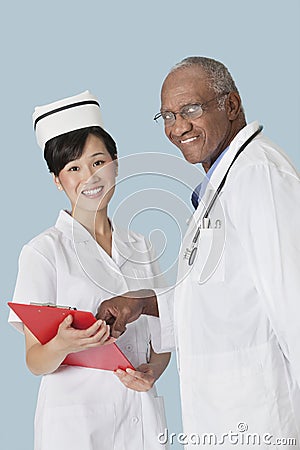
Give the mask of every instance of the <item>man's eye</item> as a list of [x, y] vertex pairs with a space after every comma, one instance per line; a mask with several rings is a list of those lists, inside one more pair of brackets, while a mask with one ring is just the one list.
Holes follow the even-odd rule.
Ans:
[[197, 104], [191, 104], [193, 105], [189, 105], [186, 107], [184, 112], [190, 114], [192, 114], [199, 111], [201, 108], [201, 106]]
[[172, 112], [171, 112], [165, 111], [167, 112], [163, 112], [161, 113], [163, 120], [172, 120], [174, 116]]
[[75, 166], [73, 166], [69, 168], [68, 171], [78, 171], [79, 169], [79, 167]]

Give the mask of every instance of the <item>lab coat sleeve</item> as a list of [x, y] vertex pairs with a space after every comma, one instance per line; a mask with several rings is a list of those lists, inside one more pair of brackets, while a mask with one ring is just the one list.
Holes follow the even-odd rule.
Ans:
[[159, 313], [159, 318], [148, 316], [148, 324], [151, 336], [151, 340], [152, 346], [155, 352], [160, 353], [167, 352], [175, 350], [174, 327], [174, 289], [167, 286], [166, 281], [162, 273], [153, 248], [150, 252], [151, 269], [154, 276], [153, 281], [153, 290], [155, 291], [157, 298]]
[[149, 316], [148, 319], [149, 326], [152, 337], [152, 345], [155, 352], [160, 353], [167, 352], [175, 350], [175, 342], [174, 319], [174, 298], [173, 289], [154, 289], [156, 294], [157, 298], [159, 313], [159, 318]]
[[[27, 303], [34, 302], [45, 303], [49, 302], [56, 303], [56, 271], [54, 266], [46, 257], [33, 247], [29, 245], [25, 245], [20, 253], [18, 273], [13, 298], [13, 302], [22, 303]], [[15, 313], [11, 310], [8, 320], [17, 330], [23, 332], [23, 324]]]
[[295, 378], [300, 387], [300, 240], [299, 236], [300, 224], [300, 183], [298, 175], [292, 170], [279, 168], [273, 163], [256, 164], [241, 169], [235, 180], [231, 194], [233, 199], [229, 211], [241, 243], [245, 250], [254, 284], [260, 296], [262, 304], [282, 350], [289, 361]]

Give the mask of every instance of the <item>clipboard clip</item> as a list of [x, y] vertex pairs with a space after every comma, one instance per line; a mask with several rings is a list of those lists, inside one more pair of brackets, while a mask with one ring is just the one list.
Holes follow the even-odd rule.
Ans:
[[77, 310], [77, 308], [75, 307], [65, 306], [61, 305], [57, 305], [50, 302], [45, 303], [35, 302], [30, 302], [30, 305], [39, 306], [45, 306], [55, 308], [59, 308], [71, 310]]

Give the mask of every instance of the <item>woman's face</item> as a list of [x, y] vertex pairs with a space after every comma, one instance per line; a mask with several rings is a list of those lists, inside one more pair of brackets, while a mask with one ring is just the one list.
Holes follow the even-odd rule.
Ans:
[[117, 172], [117, 160], [113, 160], [101, 139], [91, 133], [87, 139], [81, 157], [66, 164], [66, 165], [54, 179], [57, 186], [61, 186], [71, 202], [72, 210], [72, 214], [74, 215], [75, 210], [96, 211], [106, 209], [109, 202], [114, 192], [115, 183], [115, 179]]

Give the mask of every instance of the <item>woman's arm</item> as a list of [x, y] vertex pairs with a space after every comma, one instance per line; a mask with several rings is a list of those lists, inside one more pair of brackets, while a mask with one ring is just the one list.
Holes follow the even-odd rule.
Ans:
[[136, 391], [145, 392], [152, 388], [152, 387], [156, 381], [161, 375], [166, 368], [169, 362], [171, 354], [169, 353], [161, 353], [159, 354], [155, 353], [151, 345], [150, 358], [149, 363], [145, 363], [140, 365], [135, 371], [129, 368], [125, 371], [118, 369], [115, 373], [123, 384], [127, 387]]
[[109, 338], [109, 327], [102, 320], [95, 322], [92, 326], [85, 330], [78, 330], [72, 327], [72, 322], [73, 318], [69, 314], [60, 325], [56, 336], [46, 344], [42, 345], [28, 329], [24, 327], [25, 340], [26, 346], [26, 362], [29, 369], [34, 375], [41, 375], [53, 372], [58, 368], [68, 354], [81, 351], [90, 348], [113, 342], [114, 339]]

